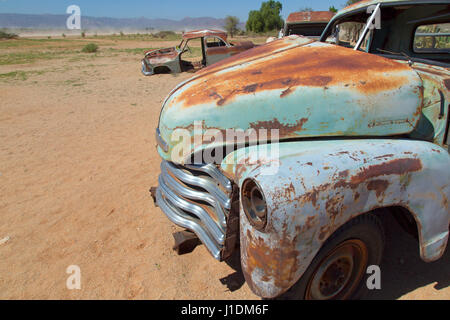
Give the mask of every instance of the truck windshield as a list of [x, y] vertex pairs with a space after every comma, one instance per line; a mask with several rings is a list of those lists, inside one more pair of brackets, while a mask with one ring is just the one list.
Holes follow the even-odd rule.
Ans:
[[422, 60], [433, 61], [438, 64], [450, 64], [450, 4], [418, 4], [411, 1], [412, 5], [388, 5], [380, 6], [379, 24], [370, 28], [367, 23], [373, 12], [369, 12], [364, 8], [354, 12], [343, 15], [328, 25], [320, 40], [351, 48], [355, 48], [370, 53], [386, 55], [396, 59], [401, 59], [407, 57], [417, 61]]

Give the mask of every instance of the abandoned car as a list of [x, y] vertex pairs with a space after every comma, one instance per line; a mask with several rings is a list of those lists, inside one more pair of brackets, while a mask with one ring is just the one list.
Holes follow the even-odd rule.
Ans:
[[285, 25], [282, 31], [281, 36], [300, 35], [315, 39], [319, 39], [323, 31], [332, 17], [334, 16], [334, 13], [329, 11], [302, 11], [300, 12], [294, 12], [289, 15], [285, 22]]
[[[181, 43], [176, 47], [167, 48], [154, 50], [146, 52], [142, 64], [142, 72], [145, 76], [161, 73], [179, 73], [187, 71], [197, 70], [254, 47], [253, 43], [249, 41], [234, 43], [227, 42], [227, 33], [222, 31], [214, 30], [200, 30], [187, 32], [183, 34]], [[194, 40], [201, 39], [202, 61], [193, 61], [183, 60], [183, 54], [188, 53], [192, 53], [192, 49], [188, 45]]]
[[[288, 36], [252, 49], [203, 69], [176, 87], [163, 103], [156, 135], [158, 152], [162, 159], [159, 185], [151, 189], [154, 202], [172, 222], [186, 230], [175, 234], [175, 248], [181, 253], [192, 251], [196, 241], [200, 240], [215, 259], [223, 261], [239, 250], [242, 270], [248, 285], [255, 294], [265, 298], [326, 299], [355, 299], [368, 291], [367, 284], [369, 267], [380, 264], [384, 246], [384, 216], [392, 215], [410, 233], [417, 238], [420, 257], [427, 263], [441, 258], [447, 246], [450, 221], [449, 91], [450, 87], [449, 50], [450, 5], [447, 1], [374, 0], [364, 1], [343, 9], [330, 20], [319, 41], [299, 36]], [[335, 44], [326, 42], [329, 37], [337, 37]]]

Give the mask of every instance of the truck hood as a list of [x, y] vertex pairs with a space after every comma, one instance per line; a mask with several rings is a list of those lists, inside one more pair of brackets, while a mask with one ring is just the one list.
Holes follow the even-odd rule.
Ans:
[[[171, 92], [164, 102], [159, 125], [161, 138], [168, 146], [167, 150], [158, 149], [162, 157], [173, 161], [170, 153], [179, 140], [179, 134], [174, 139], [173, 134], [177, 129], [183, 129], [193, 136], [212, 128], [224, 133], [228, 129], [246, 130], [251, 129], [278, 129], [280, 140], [299, 138], [349, 136], [389, 136], [411, 133], [420, 118], [423, 98], [422, 82], [418, 74], [405, 63], [358, 51], [297, 36], [289, 36], [249, 50], [208, 67], [199, 72], [192, 78], [182, 83]], [[207, 142], [200, 144], [192, 142], [188, 154], [225, 142]], [[259, 141], [264, 140], [264, 136], [258, 136]]]
[[167, 47], [169, 48], [165, 48], [147, 51], [145, 54], [145, 59], [149, 62], [156, 63], [160, 62], [161, 63], [175, 59], [178, 55], [179, 54], [179, 50], [175, 47]]

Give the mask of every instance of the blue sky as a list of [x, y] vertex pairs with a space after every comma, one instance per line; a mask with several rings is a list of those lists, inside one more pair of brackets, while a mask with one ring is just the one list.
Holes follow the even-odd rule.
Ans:
[[[243, 22], [247, 19], [249, 10], [259, 9], [263, 0], [164, 0], [70, 0], [0, 0], [0, 13], [17, 13], [40, 14], [44, 13], [57, 14], [65, 14], [66, 8], [70, 5], [74, 4], [80, 6], [83, 15], [99, 17], [132, 17], [165, 18], [179, 20], [185, 17], [198, 17], [209, 16], [218, 18], [222, 18], [228, 15], [233, 15], [239, 17]], [[283, 8], [282, 15], [285, 19], [290, 12], [297, 11], [303, 7], [310, 7], [316, 10], [328, 10], [329, 6], [333, 5], [339, 9], [343, 7], [346, 0], [282, 0]]]

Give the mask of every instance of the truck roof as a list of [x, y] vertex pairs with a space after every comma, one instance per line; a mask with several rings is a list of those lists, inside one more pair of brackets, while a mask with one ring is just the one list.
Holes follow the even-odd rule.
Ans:
[[227, 39], [227, 33], [224, 31], [209, 29], [205, 29], [201, 30], [196, 30], [185, 32], [183, 35], [183, 39], [190, 39], [199, 38], [207, 36], [218, 36], [225, 40]]
[[290, 14], [289, 15], [286, 21], [287, 24], [300, 23], [307, 23], [328, 22], [334, 15], [334, 13], [329, 11], [303, 11], [299, 12], [294, 12]]
[[336, 15], [333, 18], [333, 20], [337, 19], [337, 18], [350, 12], [365, 8], [372, 5], [376, 5], [380, 2], [382, 7], [384, 6], [405, 5], [409, 4], [413, 5], [428, 4], [443, 4], [448, 3], [448, 0], [361, 0], [338, 11]]

